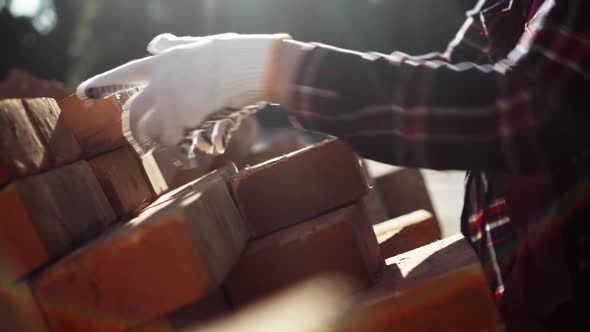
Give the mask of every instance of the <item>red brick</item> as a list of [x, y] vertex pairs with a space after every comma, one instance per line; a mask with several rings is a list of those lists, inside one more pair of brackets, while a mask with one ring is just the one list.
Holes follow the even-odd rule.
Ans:
[[258, 164], [304, 148], [306, 145], [301, 134], [296, 130], [285, 130], [270, 139], [269, 143], [264, 143], [260, 145], [254, 146], [251, 153], [247, 159], [245, 164], [252, 165], [256, 165]]
[[81, 148], [70, 129], [65, 123], [61, 115], [61, 111], [56, 101], [50, 98], [38, 98], [34, 99], [24, 99], [23, 102], [27, 110], [28, 115], [40, 138], [47, 147], [50, 161], [52, 162], [52, 166], [57, 167], [79, 160], [81, 156]]
[[320, 215], [326, 212], [353, 202], [367, 193], [367, 184], [356, 155], [340, 140], [329, 140], [274, 160], [245, 169], [232, 178], [232, 186], [235, 199], [245, 220], [250, 228], [252, 235], [257, 238], [286, 227]]
[[226, 180], [216, 172], [184, 187], [163, 196], [137, 218], [120, 226], [52, 266], [37, 277], [34, 283], [40, 295], [44, 309], [52, 310], [51, 302], [60, 302], [65, 310], [47, 313], [52, 327], [58, 331], [67, 330], [68, 326], [85, 326], [87, 331], [98, 322], [67, 308], [78, 308], [84, 312], [92, 312], [94, 317], [110, 317], [115, 322], [144, 322], [159, 318], [208, 295], [218, 287], [233, 266], [245, 246], [248, 235], [229, 193]]
[[221, 317], [229, 314], [231, 309], [224, 295], [220, 292], [216, 292], [206, 298], [186, 306], [172, 313], [154, 321], [142, 323], [132, 327], [127, 327], [118, 329], [114, 328], [112, 332], [164, 332], [187, 331]]
[[381, 249], [381, 253], [383, 257], [388, 258], [424, 246], [441, 239], [441, 232], [438, 224], [429, 211], [419, 210], [412, 213], [374, 225], [373, 229], [376, 235]]
[[31, 292], [28, 286], [22, 282], [18, 284], [0, 284], [0, 325], [2, 331], [17, 332], [48, 332], [47, 327], [40, 311], [32, 296]]
[[382, 255], [376, 235], [371, 224], [373, 219], [372, 212], [364, 199], [359, 201], [355, 205], [355, 209], [359, 212], [353, 222], [360, 240], [359, 247], [366, 263], [367, 269], [370, 272], [371, 280], [376, 281], [381, 275], [384, 269], [384, 260], [385, 256]]
[[20, 277], [38, 267], [49, 259], [58, 257], [74, 246], [95, 236], [115, 220], [115, 216], [104, 194], [89, 165], [83, 161], [41, 174], [27, 177], [17, 180], [0, 191], [0, 211], [6, 214], [0, 220], [0, 246], [7, 255], [2, 259], [9, 264], [10, 277], [15, 278]]
[[27, 114], [25, 107], [20, 99], [9, 99], [5, 100], [0, 100], [0, 185], [5, 183], [16, 177], [33, 174], [45, 169], [49, 166], [48, 152], [46, 147], [38, 135]]
[[389, 218], [395, 218], [412, 212], [418, 210], [423, 209], [433, 214], [434, 218], [436, 218], [430, 197], [422, 175], [419, 169], [403, 168], [381, 176], [374, 179], [376, 186], [379, 191], [387, 212]]
[[403, 254], [390, 259], [388, 263], [392, 269], [380, 283], [359, 297], [341, 323], [340, 328], [334, 330], [339, 332], [350, 331], [442, 331], [503, 331], [503, 326], [485, 276], [478, 259], [468, 242], [459, 235]]
[[102, 99], [90, 100], [80, 100], [77, 95], [72, 95], [67, 98], [59, 102], [63, 118], [66, 124], [72, 131], [81, 147], [85, 157], [91, 157], [107, 151], [113, 150], [124, 145], [129, 144], [122, 130], [122, 106], [114, 96]]
[[49, 81], [40, 79], [27, 72], [17, 69], [12, 69], [0, 84], [0, 99], [13, 98], [30, 98], [47, 97], [54, 98], [58, 100], [65, 98], [67, 94], [62, 83], [54, 80]]
[[[313, 220], [293, 226], [275, 233], [251, 243], [226, 282], [225, 287], [226, 292], [232, 305], [239, 307], [273, 294], [287, 287], [319, 274], [335, 272], [348, 275], [357, 280], [362, 287], [371, 284], [371, 273], [367, 268], [367, 263], [362, 249], [367, 239], [363, 233], [359, 232], [357, 223], [363, 218], [363, 211], [357, 206], [350, 206], [317, 218]], [[373, 235], [372, 241], [376, 241]]]
[[362, 169], [366, 179], [369, 186], [368, 193], [362, 199], [362, 203], [366, 208], [368, 212], [370, 224], [373, 225], [380, 223], [389, 219], [384, 205], [381, 196], [374, 180], [371, 176], [368, 169], [367, 165], [367, 161], [363, 159], [362, 162]]
[[214, 157], [203, 153], [198, 153], [195, 157], [196, 165], [198, 167], [188, 167], [181, 162], [180, 150], [173, 147], [162, 147], [152, 152], [154, 163], [161, 173], [163, 181], [165, 182], [169, 190], [175, 189], [195, 180], [209, 172], [212, 168]]
[[106, 195], [118, 216], [123, 217], [135, 215], [143, 208], [149, 204], [153, 197], [152, 191], [146, 177], [142, 162], [139, 156], [131, 146], [126, 146], [99, 156], [89, 161], [92, 168]]

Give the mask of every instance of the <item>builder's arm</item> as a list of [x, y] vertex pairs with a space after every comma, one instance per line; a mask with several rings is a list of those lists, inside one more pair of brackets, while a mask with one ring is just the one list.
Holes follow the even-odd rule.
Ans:
[[588, 119], [586, 92], [590, 89], [588, 56], [590, 48], [588, 23], [584, 15], [590, 8], [588, 1], [548, 0], [527, 34], [509, 56], [495, 66], [482, 66], [471, 63], [450, 64], [444, 61], [413, 60], [400, 54], [390, 56], [373, 53], [361, 53], [319, 45], [284, 42], [284, 35], [245, 36], [231, 35], [207, 37], [196, 41], [178, 41], [180, 46], [173, 46], [154, 56], [136, 61], [91, 79], [80, 86], [79, 94], [95, 97], [101, 86], [120, 88], [129, 83], [145, 83], [148, 87], [130, 103], [131, 112], [139, 115], [137, 128], [169, 145], [182, 138], [182, 129], [196, 125], [209, 113], [225, 106], [240, 107], [259, 100], [282, 102], [307, 127], [336, 135], [347, 141], [363, 156], [394, 164], [434, 168], [485, 169], [527, 171], [554, 166], [587, 149], [590, 133], [585, 127]]
[[587, 129], [590, 118], [587, 93], [590, 89], [590, 28], [584, 15], [590, 8], [590, 2], [582, 0], [572, 1], [556, 0], [546, 2], [527, 32], [509, 56], [494, 66], [465, 63], [452, 64], [442, 61], [418, 61], [407, 58], [402, 54], [392, 55], [353, 52], [322, 45], [298, 45], [284, 41], [283, 52], [299, 55], [297, 69], [291, 68], [293, 61], [277, 64], [286, 77], [277, 76], [273, 98], [285, 105], [304, 127], [336, 135], [346, 141], [365, 157], [394, 164], [434, 168], [479, 169], [507, 171], [531, 171], [558, 166], [590, 148], [590, 133]]

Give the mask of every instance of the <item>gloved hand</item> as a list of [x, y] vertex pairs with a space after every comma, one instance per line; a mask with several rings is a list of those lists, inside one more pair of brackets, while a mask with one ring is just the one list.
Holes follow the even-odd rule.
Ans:
[[238, 109], [267, 99], [265, 93], [268, 75], [271, 71], [271, 61], [274, 48], [280, 40], [289, 39], [287, 34], [263, 35], [240, 35], [231, 33], [204, 37], [178, 37], [168, 34], [157, 36], [148, 46], [148, 51], [154, 55], [128, 63], [104, 73], [91, 78], [81, 84], [76, 91], [81, 98], [98, 98], [139, 85], [145, 85], [144, 89], [129, 101], [129, 126], [135, 137], [148, 137], [164, 145], [175, 145], [184, 138], [185, 129], [197, 126], [213, 112], [227, 107]]

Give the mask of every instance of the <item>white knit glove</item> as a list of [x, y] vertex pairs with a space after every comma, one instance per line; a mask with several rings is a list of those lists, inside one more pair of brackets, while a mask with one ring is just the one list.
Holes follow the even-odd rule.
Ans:
[[187, 128], [193, 128], [201, 123], [211, 113], [227, 107], [239, 109], [266, 99], [264, 93], [274, 45], [279, 41], [291, 38], [286, 34], [264, 35], [250, 35], [224, 34], [205, 37], [177, 37], [167, 34], [156, 37], [148, 46], [148, 51], [154, 55], [128, 63], [87, 80], [78, 86], [77, 93], [83, 98], [98, 98], [139, 85], [145, 85], [144, 89], [128, 102], [130, 127], [135, 137], [148, 137], [164, 145], [175, 145], [183, 139]]

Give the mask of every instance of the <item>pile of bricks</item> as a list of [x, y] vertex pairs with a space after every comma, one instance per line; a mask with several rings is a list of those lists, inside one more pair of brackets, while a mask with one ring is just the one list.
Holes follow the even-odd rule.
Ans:
[[[58, 103], [53, 98], [0, 100], [0, 236], [0, 324], [11, 323], [10, 331], [175, 331], [233, 313], [318, 274], [339, 273], [354, 281], [356, 295], [350, 302], [349, 312], [330, 327], [335, 331], [380, 331], [385, 330], [424, 331], [435, 327], [457, 331], [485, 331], [502, 328], [477, 260], [462, 238], [428, 244], [440, 239], [440, 229], [431, 211], [419, 210], [403, 216], [390, 216], [387, 201], [362, 165], [362, 161], [342, 141], [332, 138], [309, 145], [293, 130], [255, 148], [260, 128], [253, 121], [238, 132], [223, 157], [207, 160], [199, 171], [177, 169], [165, 156], [139, 152], [129, 143], [121, 129], [121, 106], [115, 98], [86, 102], [72, 96]], [[470, 317], [457, 325], [453, 312]], [[448, 309], [434, 310], [451, 303]]]

